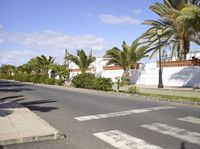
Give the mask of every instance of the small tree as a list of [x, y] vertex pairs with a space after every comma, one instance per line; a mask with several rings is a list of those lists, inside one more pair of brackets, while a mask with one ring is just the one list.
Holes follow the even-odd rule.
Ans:
[[56, 72], [56, 73], [59, 77], [59, 78], [63, 80], [63, 79], [67, 77], [69, 73], [69, 71], [66, 67], [66, 65], [61, 65], [57, 64], [53, 66], [53, 68]]
[[129, 71], [133, 65], [135, 69], [137, 64], [142, 58], [147, 57], [147, 56], [145, 53], [147, 46], [141, 46], [139, 42], [139, 39], [136, 39], [130, 47], [127, 45], [125, 41], [123, 42], [122, 46], [122, 50], [118, 49], [120, 48], [115, 47], [107, 51], [106, 52], [104, 56], [104, 60], [108, 60], [107, 65], [115, 64], [114, 65], [122, 67], [124, 71], [122, 77], [122, 81], [126, 84], [130, 84], [130, 78]]
[[67, 56], [67, 59], [71, 61], [77, 65], [80, 69], [82, 74], [84, 74], [89, 67], [90, 64], [96, 60], [96, 59], [93, 55], [92, 57], [92, 52], [91, 54], [87, 56], [84, 51], [85, 50], [77, 50], [77, 56], [70, 54]]
[[40, 56], [36, 57], [36, 60], [40, 66], [42, 73], [42, 74], [46, 74], [45, 75], [49, 72], [47, 71], [52, 68], [55, 60], [55, 58], [51, 57], [52, 56], [47, 57], [43, 55], [42, 55], [39, 57]]

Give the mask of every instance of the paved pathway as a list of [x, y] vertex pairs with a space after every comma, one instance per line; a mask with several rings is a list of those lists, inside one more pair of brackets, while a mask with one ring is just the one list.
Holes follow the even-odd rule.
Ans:
[[2, 102], [4, 103], [0, 103], [0, 145], [4, 145], [20, 143], [28, 142], [45, 140], [58, 139], [63, 137], [60, 132], [51, 126], [46, 122], [39, 117], [28, 109], [14, 102]]

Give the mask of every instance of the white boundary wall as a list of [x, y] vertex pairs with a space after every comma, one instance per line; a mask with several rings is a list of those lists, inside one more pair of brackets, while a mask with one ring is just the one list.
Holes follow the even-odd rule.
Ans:
[[[186, 66], [184, 67], [163, 67], [163, 85], [166, 86], [188, 87], [200, 87], [200, 66]], [[130, 71], [131, 81], [132, 84], [147, 85], [158, 85], [158, 72], [159, 70], [155, 62], [153, 63], [148, 63], [144, 65], [137, 70], [132, 70]], [[102, 59], [97, 59], [97, 61], [91, 65], [92, 67], [92, 71], [90, 71], [98, 76], [109, 78], [110, 78], [114, 81], [116, 81], [116, 77], [120, 76], [121, 77], [123, 73], [123, 70], [103, 70], [103, 66], [105, 66], [106, 62], [101, 60]], [[78, 72], [71, 72], [70, 75], [70, 79], [74, 78], [72, 77], [78, 74], [76, 73]], [[73, 65], [74, 66], [69, 68], [78, 68]]]
[[[163, 81], [163, 85], [166, 86], [171, 86], [190, 87], [200, 87], [200, 66], [187, 66], [185, 67], [163, 67], [163, 76], [162, 74]], [[136, 84], [153, 85], [157, 85], [158, 83], [158, 72], [159, 70], [155, 63], [147, 63], [143, 69], [139, 70], [139, 77], [136, 83]]]

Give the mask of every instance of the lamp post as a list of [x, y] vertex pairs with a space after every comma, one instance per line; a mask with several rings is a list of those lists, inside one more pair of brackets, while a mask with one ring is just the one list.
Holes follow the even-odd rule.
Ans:
[[[68, 50], [66, 48], [65, 53], [65, 59], [64, 57], [65, 61], [64, 66], [65, 64], [66, 69], [69, 69], [69, 62], [67, 58], [68, 54]], [[67, 73], [65, 80], [68, 81], [69, 81], [69, 73]]]
[[162, 31], [163, 30], [159, 29], [158, 28], [157, 33], [159, 40], [159, 78], [158, 82], [159, 80], [158, 87], [159, 88], [163, 88], [162, 77], [162, 72], [161, 59], [161, 47], [160, 43], [161, 45], [160, 36], [162, 35]]
[[67, 58], [68, 54], [68, 50], [66, 48], [65, 53], [65, 59], [64, 57], [65, 61], [66, 68], [68, 68], [68, 62]]

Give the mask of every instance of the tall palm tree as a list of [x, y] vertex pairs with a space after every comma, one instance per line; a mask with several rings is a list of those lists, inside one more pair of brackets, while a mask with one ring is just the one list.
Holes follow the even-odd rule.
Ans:
[[123, 68], [124, 71], [122, 77], [123, 82], [127, 84], [130, 84], [130, 78], [129, 71], [133, 65], [136, 69], [136, 64], [143, 58], [148, 56], [145, 53], [147, 46], [141, 46], [139, 43], [139, 39], [136, 39], [129, 48], [125, 41], [123, 41], [122, 48], [122, 50], [116, 47], [114, 47], [106, 52], [104, 56], [104, 60], [108, 60], [107, 65], [111, 65], [114, 64], [115, 66], [119, 66]]
[[92, 53], [87, 56], [84, 51], [85, 50], [77, 50], [77, 56], [70, 54], [67, 55], [67, 59], [70, 61], [71, 61], [77, 65], [80, 69], [82, 74], [84, 74], [89, 67], [90, 64], [96, 60], [96, 59], [93, 55], [92, 57]]
[[[164, 0], [164, 2], [162, 3], [155, 3], [154, 5], [150, 6], [150, 9], [158, 15], [159, 15], [161, 19], [157, 21], [158, 20], [147, 20], [143, 23], [145, 24], [153, 26], [143, 34], [142, 38], [147, 40], [148, 43], [151, 47], [147, 52], [153, 51], [152, 55], [156, 53], [158, 49], [159, 46], [164, 46], [162, 47], [170, 46], [173, 54], [177, 53], [180, 60], [182, 60], [186, 59], [186, 55], [189, 51], [190, 44], [190, 40], [198, 44], [200, 43], [198, 38], [199, 34], [199, 15], [200, 11], [199, 8], [200, 2], [197, 0]], [[163, 30], [163, 35], [160, 37], [157, 36], [157, 32], [158, 28]], [[161, 45], [159, 45], [159, 39], [157, 38], [161, 38]], [[187, 22], [190, 21], [190, 23]]]

